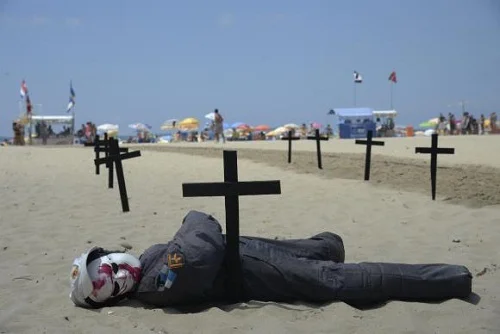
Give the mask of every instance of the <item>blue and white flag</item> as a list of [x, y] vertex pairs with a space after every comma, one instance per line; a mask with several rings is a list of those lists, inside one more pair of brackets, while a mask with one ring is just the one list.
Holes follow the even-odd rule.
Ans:
[[361, 83], [363, 82], [363, 78], [362, 78], [361, 74], [360, 74], [356, 71], [355, 70], [353, 74], [354, 78], [354, 82], [357, 83]]
[[67, 108], [67, 112], [70, 112], [73, 107], [74, 107], [75, 103], [75, 95], [76, 97], [74, 90], [72, 86], [72, 82], [70, 82], [70, 93], [69, 102]]

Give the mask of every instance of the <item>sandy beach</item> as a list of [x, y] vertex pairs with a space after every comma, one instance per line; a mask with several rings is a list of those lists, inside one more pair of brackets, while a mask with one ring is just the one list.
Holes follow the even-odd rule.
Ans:
[[[430, 146], [430, 138], [385, 139], [386, 147], [374, 148], [371, 182], [363, 182], [364, 148], [349, 140], [322, 142], [324, 170], [316, 169], [315, 143], [311, 141], [294, 142], [293, 163], [286, 162], [286, 142], [152, 144], [130, 146], [141, 151], [143, 156], [124, 162], [131, 213], [121, 213], [118, 189], [107, 189], [107, 172], [104, 168], [99, 176], [94, 175], [93, 148], [73, 147], [0, 147], [0, 315], [0, 333], [358, 333], [498, 333], [500, 329], [500, 281], [498, 246], [500, 242], [500, 156], [498, 152], [500, 136], [440, 137], [440, 146], [456, 148], [456, 155], [439, 157], [437, 201], [430, 200], [429, 157], [414, 154], [414, 146]], [[178, 229], [185, 214], [192, 208], [212, 214], [225, 225], [223, 198], [182, 198], [182, 182], [207, 182], [223, 180], [222, 148], [238, 150], [240, 180], [281, 180], [282, 195], [240, 198], [241, 234], [275, 238], [308, 237], [321, 231], [331, 231], [343, 236], [346, 249], [346, 262], [375, 261], [414, 263], [448, 263], [466, 265], [474, 275], [473, 290], [479, 297], [467, 301], [455, 300], [430, 304], [393, 301], [374, 309], [360, 310], [339, 302], [321, 305], [262, 303], [253, 302], [226, 307], [213, 307], [197, 313], [183, 313], [175, 309], [151, 309], [135, 302], [125, 302], [120, 306], [98, 310], [88, 310], [75, 307], [69, 298], [69, 276], [72, 260], [93, 245], [119, 249], [132, 245], [131, 253], [137, 255], [153, 244], [168, 241]]]

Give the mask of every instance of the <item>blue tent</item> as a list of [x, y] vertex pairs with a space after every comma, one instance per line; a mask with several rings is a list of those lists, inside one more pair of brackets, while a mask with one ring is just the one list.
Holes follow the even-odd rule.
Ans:
[[376, 125], [373, 119], [373, 109], [369, 108], [339, 108], [334, 110], [339, 118], [339, 132], [340, 138], [363, 138], [367, 136], [367, 131], [370, 130], [372, 131], [374, 136], [376, 135]]

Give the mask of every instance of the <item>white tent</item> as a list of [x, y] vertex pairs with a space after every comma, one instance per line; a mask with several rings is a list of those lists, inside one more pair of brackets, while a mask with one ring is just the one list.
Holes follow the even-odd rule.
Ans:
[[32, 119], [33, 122], [37, 122], [44, 121], [48, 123], [71, 124], [72, 124], [73, 118], [73, 116], [71, 115], [52, 116], [46, 115], [33, 115], [31, 119]]
[[397, 111], [395, 110], [385, 110], [375, 111], [374, 109], [373, 114], [373, 116], [376, 117], [391, 117], [393, 118], [397, 116]]

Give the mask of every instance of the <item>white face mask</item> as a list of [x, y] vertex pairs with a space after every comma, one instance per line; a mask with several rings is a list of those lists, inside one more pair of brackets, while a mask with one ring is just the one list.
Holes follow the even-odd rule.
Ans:
[[89, 276], [92, 281], [93, 290], [89, 298], [94, 301], [100, 303], [104, 302], [109, 299], [119, 296], [131, 291], [140, 281], [141, 267], [140, 261], [132, 255], [121, 253], [111, 253], [94, 260], [87, 265], [87, 269]]

